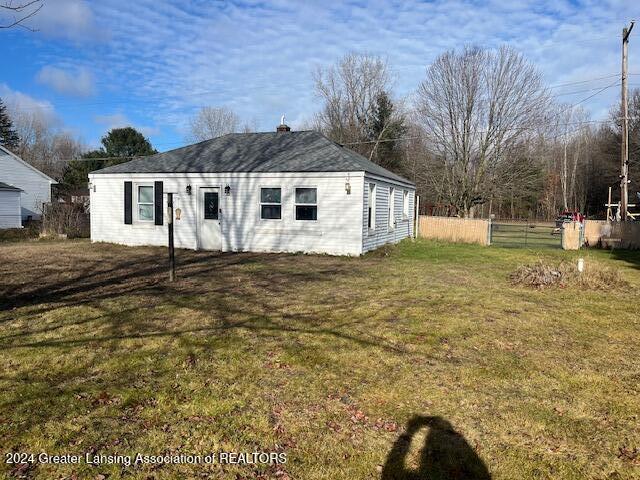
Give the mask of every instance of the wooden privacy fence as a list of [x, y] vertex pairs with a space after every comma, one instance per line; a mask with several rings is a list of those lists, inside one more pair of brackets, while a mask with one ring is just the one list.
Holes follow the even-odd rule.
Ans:
[[608, 248], [636, 249], [640, 249], [640, 223], [636, 222], [628, 222], [624, 223], [593, 220], [585, 220], [584, 235], [585, 244], [592, 247], [600, 246]]
[[[571, 249], [578, 248], [582, 243], [582, 238], [578, 239], [576, 246], [573, 236], [580, 234], [583, 238], [585, 246], [628, 249], [640, 249], [640, 222], [615, 223], [607, 223], [606, 221], [586, 220], [582, 231], [578, 231], [574, 225], [570, 232], [563, 232], [568, 235], [565, 239], [560, 234], [552, 235], [554, 227], [545, 225], [533, 225], [540, 229], [547, 229], [539, 234], [539, 238], [532, 234], [528, 247], [555, 246], [559, 248]], [[455, 217], [440, 217], [420, 215], [418, 223], [418, 237], [464, 243], [473, 243], [487, 246], [492, 242], [491, 221], [484, 219], [467, 219]], [[494, 227], [505, 226], [498, 222], [494, 222]], [[502, 242], [496, 238], [495, 244], [500, 246]], [[518, 224], [513, 226], [518, 229]], [[571, 225], [565, 224], [565, 228]]]
[[473, 243], [483, 245], [489, 245], [490, 223], [488, 220], [480, 219], [466, 219], [454, 217], [440, 217], [420, 215], [418, 233], [420, 238], [436, 239], [454, 242], [469, 243]]

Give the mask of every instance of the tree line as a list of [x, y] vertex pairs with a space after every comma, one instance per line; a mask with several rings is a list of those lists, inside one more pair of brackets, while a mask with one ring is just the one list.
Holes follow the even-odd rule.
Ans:
[[[316, 68], [312, 73], [314, 89], [319, 102], [319, 109], [303, 128], [316, 130], [374, 162], [414, 181], [425, 212], [471, 217], [526, 218], [551, 219], [564, 210], [580, 211], [592, 217], [604, 216], [609, 185], [613, 187], [614, 198], [617, 202], [621, 129], [619, 105], [613, 105], [607, 121], [592, 120], [584, 107], [556, 102], [537, 68], [518, 52], [507, 46], [495, 50], [472, 47], [444, 52], [427, 67], [424, 78], [409, 97], [401, 98], [394, 92], [394, 75], [387, 61], [379, 56], [353, 53], [345, 55], [332, 66]], [[150, 141], [132, 127], [111, 130], [103, 138], [99, 149], [90, 151], [70, 134], [59, 130], [41, 114], [13, 109], [10, 115], [0, 100], [0, 142], [41, 170], [59, 180], [69, 189], [85, 185], [88, 172], [138, 156], [156, 153]], [[201, 108], [189, 121], [187, 141], [196, 142], [235, 132], [256, 131], [255, 122], [245, 122], [231, 109], [221, 105]], [[629, 121], [631, 192], [639, 191], [637, 169], [640, 165], [640, 90], [634, 90], [629, 97]]]
[[[316, 92], [323, 105], [311, 125], [335, 141], [355, 150], [377, 163], [414, 181], [425, 212], [468, 217], [494, 215], [498, 218], [552, 219], [563, 210], [580, 211], [592, 217], [604, 217], [609, 186], [613, 186], [613, 200], [619, 199], [619, 182], [621, 127], [619, 105], [614, 105], [607, 121], [592, 121], [587, 111], [579, 105], [562, 104], [555, 101], [537, 68], [509, 46], [494, 50], [468, 47], [460, 51], [447, 51], [436, 58], [413, 94], [406, 99], [399, 99], [393, 92], [393, 82], [387, 61], [377, 56], [348, 54], [331, 67], [318, 69], [314, 74]], [[637, 192], [640, 161], [640, 91], [633, 90], [629, 102], [629, 121], [631, 192]]]

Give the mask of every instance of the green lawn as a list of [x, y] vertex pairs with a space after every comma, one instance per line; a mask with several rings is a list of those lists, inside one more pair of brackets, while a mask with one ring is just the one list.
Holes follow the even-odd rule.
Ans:
[[[640, 477], [640, 254], [591, 251], [501, 249], [420, 241], [406, 243], [358, 258], [295, 255], [229, 254], [178, 251], [178, 282], [167, 284], [164, 248], [131, 248], [80, 241], [0, 243], [0, 477], [173, 479], [178, 478], [370, 479], [471, 478], [516, 479], [628, 479]], [[5, 454], [10, 451], [55, 454], [206, 454], [212, 452], [284, 452], [286, 464], [86, 465], [5, 465]], [[594, 291], [565, 288], [534, 290], [510, 285], [508, 274], [524, 263], [575, 259], [581, 254], [588, 264], [617, 268], [631, 286], [621, 291]]]

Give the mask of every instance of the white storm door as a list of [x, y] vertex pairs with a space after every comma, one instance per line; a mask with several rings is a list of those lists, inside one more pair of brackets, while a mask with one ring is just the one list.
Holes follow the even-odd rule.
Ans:
[[198, 222], [199, 248], [206, 250], [221, 250], [221, 236], [220, 215], [221, 211], [220, 206], [220, 189], [216, 187], [200, 187], [198, 194]]

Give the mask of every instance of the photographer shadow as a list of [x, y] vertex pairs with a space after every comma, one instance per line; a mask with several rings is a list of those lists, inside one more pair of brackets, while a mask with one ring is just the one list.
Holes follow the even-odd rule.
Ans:
[[[490, 480], [491, 476], [486, 466], [461, 434], [457, 432], [449, 422], [440, 417], [422, 416], [415, 416], [408, 423], [405, 432], [399, 436], [388, 455], [382, 471], [382, 480]], [[413, 437], [423, 428], [429, 429], [424, 445], [420, 452], [419, 465], [417, 469], [408, 469], [406, 463]]]

